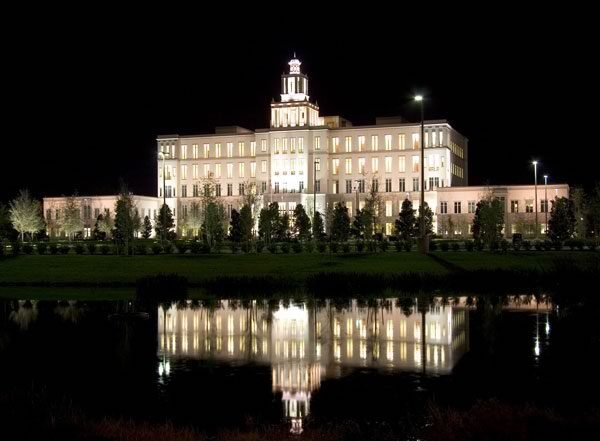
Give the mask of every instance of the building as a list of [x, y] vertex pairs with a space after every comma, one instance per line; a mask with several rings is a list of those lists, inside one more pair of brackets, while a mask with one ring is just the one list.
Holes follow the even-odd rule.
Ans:
[[[420, 123], [405, 122], [401, 117], [377, 117], [375, 125], [355, 126], [342, 116], [321, 116], [318, 105], [310, 98], [308, 77], [301, 71], [301, 62], [296, 57], [289, 62], [289, 72], [281, 76], [281, 95], [270, 104], [270, 128], [252, 130], [236, 126], [217, 127], [215, 133], [195, 135], [162, 135], [157, 137], [157, 198], [143, 199], [144, 210], [157, 211], [163, 200], [171, 207], [179, 235], [197, 235], [197, 231], [186, 226], [186, 219], [202, 200], [203, 195], [210, 194], [221, 199], [229, 216], [233, 209], [238, 209], [252, 196], [254, 214], [272, 202], [278, 202], [280, 211], [292, 214], [297, 204], [302, 204], [311, 218], [315, 209], [321, 213], [338, 202], [344, 202], [351, 215], [363, 207], [369, 192], [376, 191], [381, 195], [380, 218], [385, 234], [392, 234], [394, 222], [405, 199], [410, 199], [415, 209], [419, 209], [421, 185], [425, 190], [425, 201], [434, 212], [434, 230], [445, 236], [468, 235], [476, 201], [490, 192], [506, 201], [507, 237], [516, 232], [533, 233], [534, 223], [532, 219], [534, 192], [533, 186], [468, 187], [468, 140], [444, 120], [429, 120], [424, 123], [424, 140], [420, 139]], [[549, 209], [544, 197], [544, 188], [540, 185], [538, 189], [539, 232], [545, 231], [544, 210]], [[568, 196], [568, 185], [549, 184], [547, 190], [552, 197]], [[424, 169], [424, 183], [419, 182], [422, 165]], [[49, 203], [59, 203], [46, 197], [43, 209]], [[423, 165], [420, 158], [421, 147], [425, 148]]]

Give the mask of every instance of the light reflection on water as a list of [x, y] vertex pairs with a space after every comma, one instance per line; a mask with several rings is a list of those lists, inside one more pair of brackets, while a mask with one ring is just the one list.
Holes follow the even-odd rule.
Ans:
[[[350, 369], [370, 368], [398, 372], [417, 372], [427, 374], [448, 374], [469, 348], [469, 308], [474, 306], [465, 296], [444, 303], [441, 297], [426, 305], [420, 305], [417, 298], [407, 304], [397, 299], [380, 299], [367, 301], [349, 300], [344, 303], [324, 301], [317, 306], [305, 302], [295, 303], [251, 301], [221, 300], [206, 308], [189, 301], [185, 304], [166, 304], [158, 307], [158, 374], [160, 382], [165, 382], [173, 372], [171, 360], [211, 360], [254, 363], [270, 366], [272, 373], [272, 389], [274, 393], [280, 393], [284, 415], [290, 421], [292, 433], [301, 433], [304, 418], [310, 413], [311, 394], [320, 387], [321, 381], [330, 378], [339, 378]], [[515, 296], [501, 306], [503, 310], [545, 311], [545, 338], [549, 335], [549, 315], [552, 305], [546, 302], [542, 303], [525, 296]], [[533, 349], [537, 358], [540, 353], [540, 324], [537, 325]]]

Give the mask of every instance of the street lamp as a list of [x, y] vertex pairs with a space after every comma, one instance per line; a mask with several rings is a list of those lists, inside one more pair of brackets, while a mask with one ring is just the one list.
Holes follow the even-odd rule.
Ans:
[[544, 181], [545, 189], [544, 187], [545, 195], [544, 209], [545, 213], [545, 232], [547, 236], [548, 234], [548, 210], [549, 206], [547, 196], [547, 189], [548, 175], [546, 174], [542, 177], [544, 177]]
[[356, 188], [356, 203], [355, 216], [358, 216], [359, 212], [359, 193], [361, 182], [361, 180], [357, 179], [355, 181], [356, 185], [355, 190]]
[[537, 238], [538, 234], [538, 217], [537, 196], [537, 167], [538, 161], [534, 160], [532, 163], [534, 167], [534, 193], [535, 215], [535, 233], [534, 238]]
[[424, 140], [424, 99], [422, 95], [416, 95], [413, 100], [420, 104], [421, 119], [420, 142], [421, 151], [420, 168], [420, 195], [419, 218], [419, 229], [420, 231], [419, 244], [418, 248], [421, 253], [428, 253], [429, 245], [425, 232], [424, 205], [424, 147], [425, 149]]

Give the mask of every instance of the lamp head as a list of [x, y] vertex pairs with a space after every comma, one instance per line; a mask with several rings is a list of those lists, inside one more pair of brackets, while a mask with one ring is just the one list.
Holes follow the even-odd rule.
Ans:
[[539, 161], [535, 160], [531, 162], [533, 163], [532, 164], [535, 166], [537, 166], [538, 162]]
[[414, 98], [415, 101], [419, 102], [423, 101], [423, 96], [421, 95], [415, 95]]

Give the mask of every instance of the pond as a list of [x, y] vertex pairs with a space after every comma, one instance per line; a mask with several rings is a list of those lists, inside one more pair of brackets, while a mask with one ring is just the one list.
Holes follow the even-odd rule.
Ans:
[[428, 424], [427, 410], [432, 404], [465, 410], [480, 400], [493, 399], [516, 404], [532, 403], [566, 413], [578, 413], [598, 406], [600, 387], [593, 354], [598, 348], [598, 332], [593, 311], [586, 309], [562, 308], [546, 296], [515, 295], [500, 297], [443, 296], [348, 299], [219, 299], [164, 302], [141, 308], [135, 301], [61, 301], [3, 300], [0, 304], [0, 391], [5, 394], [27, 393], [48, 401], [58, 400], [94, 419], [105, 416], [155, 422], [169, 421], [205, 431], [273, 424], [287, 426], [290, 432], [300, 434], [309, 427], [332, 423], [381, 424], [410, 427], [415, 433]]

